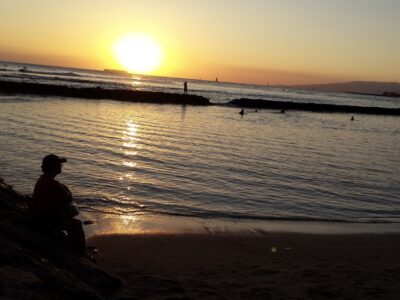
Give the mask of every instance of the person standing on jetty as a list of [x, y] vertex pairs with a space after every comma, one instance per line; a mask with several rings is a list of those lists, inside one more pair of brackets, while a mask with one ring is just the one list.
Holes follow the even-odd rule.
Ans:
[[52, 231], [57, 230], [61, 231], [65, 230], [67, 233], [67, 239], [73, 249], [80, 255], [87, 257], [85, 235], [83, 229], [82, 222], [74, 217], [79, 214], [76, 208], [72, 203], [72, 195], [70, 191], [66, 186], [55, 179], [56, 176], [62, 172], [62, 164], [66, 162], [67, 160], [56, 155], [51, 154], [44, 157], [41, 166], [43, 173], [39, 178], [36, 183], [29, 209], [34, 222], [41, 226], [43, 229]]
[[184, 94], [187, 94], [188, 93], [187, 82], [186, 80], [184, 83]]

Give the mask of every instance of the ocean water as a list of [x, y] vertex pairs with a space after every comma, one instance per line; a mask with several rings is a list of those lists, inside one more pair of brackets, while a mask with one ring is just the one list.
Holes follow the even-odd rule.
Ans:
[[[140, 75], [124, 76], [119, 76], [95, 70], [77, 69], [13, 63], [0, 62], [0, 80], [33, 82], [49, 84], [66, 85], [76, 87], [99, 87], [114, 89], [127, 89], [149, 91], [177, 93], [183, 93], [183, 82], [188, 80], [188, 87], [189, 93], [204, 96], [214, 103], [225, 103], [233, 99], [244, 98], [313, 103], [321, 103], [377, 107], [400, 108], [400, 102], [398, 98], [393, 98], [373, 96], [325, 92], [298, 90], [256, 85], [230, 83], [220, 82], [178, 78], [161, 77]], [[24, 67], [28, 67], [25, 72], [20, 72]]]
[[[136, 219], [141, 216], [162, 216], [195, 218], [208, 222], [225, 219], [231, 222], [266, 221], [331, 223], [385, 224], [389, 226], [400, 224], [400, 117], [391, 116], [354, 115], [355, 121], [351, 122], [349, 114], [318, 113], [292, 111], [282, 114], [272, 110], [247, 111], [246, 115], [240, 116], [236, 108], [220, 106], [200, 107], [146, 104], [106, 100], [95, 100], [3, 94], [0, 99], [0, 176], [22, 193], [31, 194], [35, 182], [40, 173], [41, 160], [45, 154], [53, 153], [67, 157], [68, 161], [58, 178], [70, 187], [81, 210], [86, 213]], [[107, 75], [94, 71], [28, 65], [29, 72], [20, 72], [17, 64], [0, 65], [0, 80], [19, 80], [84, 86], [93, 84], [112, 87], [181, 92], [183, 79], [143, 76], [121, 77]], [[212, 102], [219, 103], [244, 96], [257, 98], [388, 107], [400, 107], [399, 100], [357, 95], [286, 90], [269, 87], [199, 81], [189, 81], [189, 91], [209, 97]]]

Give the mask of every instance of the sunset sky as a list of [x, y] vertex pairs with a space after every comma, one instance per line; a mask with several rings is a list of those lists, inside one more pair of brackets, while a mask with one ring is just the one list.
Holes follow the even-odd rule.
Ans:
[[66, 1], [44, 0], [0, 0], [0, 60], [98, 69], [109, 68], [124, 69], [115, 54], [115, 47], [120, 39], [131, 34], [139, 34], [147, 36], [158, 43], [162, 53], [160, 64], [148, 73], [155, 75], [193, 78], [240, 82], [264, 84], [290, 84], [321, 83], [356, 80], [400, 81], [400, 0], [225, 0], [150, 0], [146, 1], [124, 0], [70, 0]]

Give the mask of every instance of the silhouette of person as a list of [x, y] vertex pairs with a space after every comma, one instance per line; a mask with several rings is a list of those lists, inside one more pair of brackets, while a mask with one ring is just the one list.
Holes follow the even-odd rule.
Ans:
[[39, 178], [36, 183], [30, 205], [30, 212], [33, 219], [36, 223], [46, 230], [54, 231], [58, 230], [67, 232], [67, 239], [72, 249], [76, 251], [80, 255], [87, 257], [85, 235], [83, 229], [82, 222], [74, 217], [79, 213], [76, 209], [71, 211], [72, 195], [68, 187], [54, 179], [62, 170], [62, 164], [66, 162], [66, 159], [53, 154], [44, 157], [41, 166], [43, 173]]
[[186, 80], [184, 83], [184, 94], [187, 94], [188, 93], [187, 82]]
[[244, 114], [244, 109], [240, 109], [242, 110], [238, 113], [243, 116]]
[[351, 121], [354, 121], [355, 120], [353, 115], [351, 118]]

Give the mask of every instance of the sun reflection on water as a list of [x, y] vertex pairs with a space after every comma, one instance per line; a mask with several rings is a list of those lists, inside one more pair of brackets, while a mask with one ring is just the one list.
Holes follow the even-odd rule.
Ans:
[[136, 166], [136, 163], [127, 161], [123, 161], [123, 164], [124, 166], [132, 168]]
[[[137, 132], [139, 126], [135, 123], [131, 121], [127, 121], [127, 128], [122, 138], [123, 142], [123, 146], [130, 149], [134, 148], [135, 149], [139, 149], [138, 142]], [[133, 151], [126, 151], [125, 154], [130, 155], [137, 155], [137, 152]]]
[[125, 151], [124, 154], [128, 156], [135, 156], [139, 153], [136, 151]]
[[135, 175], [135, 170], [137, 163], [135, 159], [138, 154], [138, 151], [133, 151], [130, 149], [140, 149], [140, 146], [138, 144], [139, 140], [138, 135], [138, 131], [139, 127], [136, 123], [132, 121], [128, 121], [126, 129], [122, 138], [123, 141], [122, 144], [125, 149], [124, 152], [124, 158], [122, 161], [122, 166], [125, 168], [119, 179], [127, 182], [126, 190], [131, 191], [131, 186], [130, 182], [131, 182], [137, 179]]
[[122, 222], [125, 226], [129, 226], [137, 222], [138, 221], [138, 217], [134, 215], [124, 215], [120, 217], [120, 218]]
[[132, 142], [127, 142], [122, 144], [124, 145], [122, 146], [129, 148], [137, 148], [137, 147], [136, 143]]

